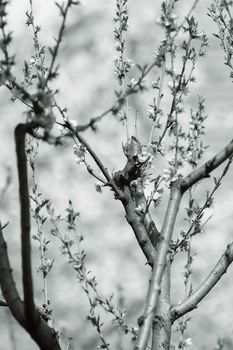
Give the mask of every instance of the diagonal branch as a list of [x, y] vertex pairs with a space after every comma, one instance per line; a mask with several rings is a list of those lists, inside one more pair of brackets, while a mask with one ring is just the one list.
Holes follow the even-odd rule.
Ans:
[[151, 216], [149, 209], [143, 186], [143, 182], [141, 178], [131, 182], [130, 186], [130, 190], [137, 205], [137, 206], [140, 210], [139, 214], [141, 217], [143, 223], [151, 242], [152, 242], [153, 246], [157, 249], [158, 241], [159, 243], [160, 234]]
[[133, 230], [136, 238], [146, 258], [149, 265], [152, 266], [155, 258], [155, 248], [152, 243], [150, 239], [147, 231], [144, 225], [142, 218], [139, 216], [135, 210], [136, 208], [135, 204], [131, 197], [129, 189], [126, 187], [124, 190], [125, 199], [122, 202], [123, 205], [125, 209], [126, 214], [126, 218]]
[[181, 189], [183, 193], [197, 182], [204, 178], [209, 177], [210, 173], [214, 170], [220, 165], [227, 159], [233, 156], [233, 140], [231, 140], [229, 144], [221, 151], [208, 161], [197, 169], [192, 172], [182, 180], [181, 185]]
[[206, 296], [217, 283], [226, 271], [233, 260], [233, 242], [228, 245], [226, 249], [210, 273], [197, 289], [185, 300], [180, 304], [173, 307], [171, 311], [172, 317], [173, 322], [184, 315], [188, 312], [192, 311], [193, 309], [197, 308], [198, 303]]
[[117, 198], [119, 199], [123, 199], [124, 195], [122, 191], [118, 188], [114, 181], [108, 172], [107, 168], [104, 165], [98, 156], [93, 149], [85, 139], [84, 137], [67, 122], [65, 126], [71, 131], [83, 146], [85, 146], [85, 147], [87, 151], [91, 156], [95, 162], [106, 179], [107, 180], [107, 184], [112, 188], [115, 193]]
[[161, 241], [158, 248], [158, 252], [155, 257], [153, 267], [151, 279], [148, 291], [145, 309], [143, 316], [143, 321], [139, 331], [137, 342], [134, 350], [145, 350], [146, 348], [152, 325], [153, 318], [156, 310], [159, 295], [160, 291], [160, 287], [163, 274], [166, 263], [167, 254], [169, 246], [175, 223], [176, 217], [178, 212], [182, 194], [179, 181], [177, 181], [171, 184], [171, 190], [170, 197], [161, 232]]

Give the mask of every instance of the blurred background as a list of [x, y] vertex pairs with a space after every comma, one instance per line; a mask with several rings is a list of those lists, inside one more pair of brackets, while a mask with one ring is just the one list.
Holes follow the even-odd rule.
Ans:
[[[41, 145], [37, 159], [37, 176], [39, 188], [44, 197], [51, 199], [58, 214], [64, 212], [70, 198], [80, 214], [80, 229], [85, 237], [83, 246], [87, 253], [87, 267], [97, 279], [100, 292], [105, 297], [115, 294], [113, 300], [117, 305], [120, 301], [126, 310], [126, 319], [132, 326], [137, 327], [137, 319], [142, 313], [148, 284], [149, 270], [145, 264], [145, 260], [125, 219], [123, 209], [107, 188], [100, 194], [96, 192], [94, 179], [88, 174], [83, 166], [75, 163], [71, 142], [64, 147], [55, 148], [45, 144]], [[59, 90], [58, 100], [62, 107], [67, 107], [70, 118], [84, 123], [110, 107], [114, 99], [114, 89], [118, 87], [114, 71], [114, 59], [116, 55], [113, 38], [113, 23], [115, 4], [113, 0], [86, 0], [79, 6], [72, 9], [68, 17], [67, 26], [58, 61], [60, 65], [56, 86]], [[205, 96], [207, 115], [205, 143], [209, 145], [205, 155], [205, 160], [221, 149], [232, 137], [232, 111], [233, 107], [232, 88], [228, 70], [224, 65], [224, 56], [217, 40], [211, 33], [218, 31], [206, 13], [211, 1], [198, 4], [195, 12], [200, 28], [204, 30], [209, 38], [208, 55], [199, 62], [195, 73], [196, 81], [186, 99], [186, 109], [195, 108], [198, 95]], [[73, 349], [95, 349], [99, 344], [96, 332], [86, 319], [89, 305], [65, 257], [61, 255], [59, 242], [47, 232], [50, 242], [48, 254], [56, 262], [48, 278], [48, 290], [54, 312], [55, 326], [60, 332], [65, 346], [68, 337], [73, 337]], [[1, 223], [10, 222], [4, 233], [8, 244], [10, 260], [18, 287], [21, 292], [20, 243], [18, 190], [14, 141], [13, 137], [15, 125], [25, 119], [25, 107], [17, 101], [12, 104], [8, 90], [0, 88], [1, 109], [0, 165], [1, 169], [0, 184], [2, 188], [10, 171], [11, 182], [1, 206]], [[233, 316], [231, 310], [233, 302], [233, 266], [194, 312], [187, 330], [187, 336], [192, 338], [192, 349], [214, 349], [218, 338], [226, 338], [226, 349], [233, 349]], [[230, 170], [215, 198], [214, 205], [209, 214], [213, 215], [206, 226], [204, 232], [194, 240], [193, 250], [196, 254], [193, 266], [193, 287], [198, 286], [219, 258], [228, 243], [232, 241], [233, 207], [233, 193], [232, 172]], [[153, 52], [164, 35], [156, 22], [160, 12], [160, 1], [129, 1], [129, 23], [127, 56], [142, 65], [153, 60]], [[121, 144], [125, 141], [125, 130], [117, 120], [108, 115], [99, 125], [97, 133], [89, 131], [84, 135], [99, 155], [110, 172], [123, 169], [125, 162]], [[33, 53], [32, 30], [26, 26], [26, 12], [29, 8], [29, 0], [12, 0], [9, 7], [9, 27], [13, 32], [14, 41], [11, 46], [16, 62], [15, 73], [21, 81], [24, 63]], [[53, 0], [33, 0], [35, 23], [41, 27], [40, 40], [46, 46], [53, 46], [61, 19]], [[1, 308], [0, 313], [0, 350], [38, 349], [34, 343], [12, 318], [6, 308]], [[139, 137], [142, 142], [146, 142], [150, 128], [146, 110], [153, 99], [153, 91], [130, 97], [130, 115], [138, 113]], [[184, 298], [183, 271], [185, 256], [180, 254], [172, 270], [172, 299], [175, 304]], [[129, 346], [130, 336], [121, 338], [110, 318], [104, 316], [104, 333], [114, 349]], [[35, 291], [37, 304], [42, 305], [42, 280], [37, 272], [39, 257], [38, 247], [34, 241], [33, 246]], [[177, 14], [182, 17], [188, 13], [192, 2], [181, 0], [177, 6]], [[164, 200], [154, 214], [157, 225], [161, 228], [166, 201]], [[186, 225], [184, 219], [185, 203], [179, 215], [176, 227], [176, 234]], [[204, 199], [205, 191], [213, 186], [212, 182], [203, 181], [200, 192], [200, 200]], [[154, 71], [147, 79], [148, 87], [158, 73]], [[155, 167], [166, 167], [166, 160], [160, 160]]]

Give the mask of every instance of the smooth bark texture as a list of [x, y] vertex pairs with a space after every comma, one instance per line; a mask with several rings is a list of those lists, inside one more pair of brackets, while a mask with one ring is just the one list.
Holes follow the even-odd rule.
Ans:
[[151, 350], [170, 350], [171, 330], [172, 325], [171, 320], [171, 316], [170, 309], [171, 311], [170, 292], [170, 263], [168, 260], [167, 262], [162, 279], [161, 284], [161, 289], [158, 301], [156, 312], [153, 320], [152, 331], [152, 345]]
[[146, 303], [145, 310], [143, 315], [144, 319], [140, 328], [135, 348], [135, 350], [143, 350], [146, 348], [152, 325], [153, 320], [157, 305], [160, 291], [160, 287], [163, 274], [166, 263], [167, 254], [177, 215], [182, 195], [181, 193], [179, 180], [171, 185], [170, 197], [161, 232], [161, 240], [158, 248], [158, 252], [155, 257], [153, 266], [152, 275], [148, 291]]
[[33, 285], [32, 276], [31, 259], [30, 216], [30, 203], [28, 186], [27, 163], [26, 155], [25, 150], [25, 143], [26, 133], [28, 128], [28, 124], [20, 124], [16, 127], [15, 132], [16, 151], [17, 159], [17, 164], [19, 183], [20, 207], [21, 231], [21, 248], [22, 260], [23, 282], [24, 299], [25, 315], [28, 321], [32, 326], [36, 320], [36, 315], [33, 294]]
[[211, 290], [220, 279], [227, 270], [229, 266], [233, 260], [233, 241], [227, 248], [220, 258], [216, 265], [207, 277], [195, 291], [185, 300], [180, 304], [173, 307], [171, 312], [172, 314], [172, 322], [181, 317], [188, 312], [192, 311], [193, 309], [197, 308], [198, 304]]
[[[19, 182], [20, 206], [21, 232], [21, 251], [22, 259], [23, 281], [24, 302], [21, 301], [14, 286], [14, 282], [10, 272], [11, 271], [8, 259], [4, 241], [2, 236], [2, 249], [4, 253], [3, 268], [6, 272], [4, 284], [8, 279], [8, 288], [4, 295], [4, 296], [9, 307], [15, 317], [36, 342], [42, 350], [60, 350], [60, 348], [55, 330], [49, 327], [45, 321], [43, 321], [36, 309], [34, 304], [33, 287], [31, 261], [31, 249], [30, 226], [30, 206], [27, 171], [27, 162], [25, 148], [25, 143], [26, 133], [31, 131], [38, 126], [36, 123], [30, 123], [26, 124], [20, 124], [16, 127], [15, 132], [17, 163]], [[13, 296], [9, 299], [8, 294]], [[17, 309], [15, 310], [15, 304], [17, 305]]]
[[12, 274], [12, 272], [9, 261], [6, 242], [4, 240], [2, 232], [1, 225], [0, 226], [0, 281], [2, 293], [11, 312], [17, 321], [25, 328], [24, 306], [22, 300], [21, 300], [17, 290], [15, 284]]
[[221, 151], [204, 164], [192, 172], [182, 180], [181, 184], [181, 188], [183, 193], [189, 188], [199, 181], [204, 178], [209, 177], [210, 173], [219, 166], [227, 159], [232, 157], [233, 153], [233, 140], [231, 140], [231, 142]]

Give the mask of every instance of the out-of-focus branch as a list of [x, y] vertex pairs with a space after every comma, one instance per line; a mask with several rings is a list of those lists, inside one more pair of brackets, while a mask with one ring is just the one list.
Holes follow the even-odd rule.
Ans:
[[4, 300], [0, 299], [0, 306], [3, 307], [8, 307], [8, 305]]
[[225, 148], [204, 164], [197, 169], [192, 172], [182, 180], [181, 185], [181, 189], [183, 193], [189, 188], [199, 181], [204, 178], [209, 177], [210, 173], [214, 170], [220, 165], [227, 159], [231, 157], [233, 154], [233, 140], [231, 140], [231, 141]]
[[228, 245], [226, 249], [210, 273], [197, 289], [185, 300], [180, 304], [173, 307], [171, 311], [173, 323], [177, 319], [181, 317], [188, 312], [192, 311], [193, 309], [197, 308], [198, 304], [211, 290], [220, 279], [227, 270], [229, 266], [233, 260], [233, 242]]
[[15, 132], [16, 151], [17, 159], [17, 164], [19, 183], [20, 204], [21, 232], [21, 243], [22, 259], [23, 281], [24, 298], [25, 316], [28, 321], [33, 325], [36, 320], [36, 315], [33, 294], [32, 267], [31, 269], [31, 254], [30, 231], [30, 205], [28, 185], [27, 166], [27, 161], [25, 151], [25, 139], [28, 126], [27, 124], [20, 124], [16, 127]]
[[87, 130], [89, 128], [91, 128], [94, 132], [96, 129], [96, 124], [100, 121], [106, 116], [110, 113], [113, 113], [114, 111], [114, 107], [111, 107], [96, 117], [90, 119], [88, 123], [81, 125], [80, 125], [77, 127], [79, 132], [81, 132]]
[[12, 274], [12, 270], [9, 262], [6, 243], [3, 237], [1, 225], [0, 226], [0, 283], [2, 292], [8, 306], [11, 312], [15, 318], [21, 325], [31, 336], [39, 346], [42, 350], [61, 350], [58, 342], [56, 333], [54, 329], [50, 328], [47, 324], [40, 316], [38, 312], [36, 312], [36, 321], [33, 327], [30, 322], [26, 319], [24, 309], [25, 309], [24, 304], [21, 299], [16, 288], [14, 280]]
[[7, 251], [7, 246], [3, 236], [1, 224], [0, 225], [0, 283], [2, 292], [5, 299], [6, 300], [5, 304], [0, 306], [8, 306], [14, 316], [21, 325], [25, 327], [24, 307], [16, 288], [15, 283], [13, 279], [12, 272], [9, 261]]
[[180, 184], [179, 180], [171, 184], [171, 190], [170, 197], [161, 232], [161, 240], [158, 248], [158, 252], [155, 257], [153, 267], [152, 274], [147, 296], [145, 310], [143, 316], [143, 321], [139, 330], [138, 338], [136, 343], [135, 350], [145, 350], [146, 348], [151, 329], [153, 318], [155, 314], [160, 291], [160, 287], [163, 274], [166, 263], [167, 254], [169, 246], [175, 223], [176, 218], [179, 208], [180, 202], [182, 197], [182, 193], [180, 188]]

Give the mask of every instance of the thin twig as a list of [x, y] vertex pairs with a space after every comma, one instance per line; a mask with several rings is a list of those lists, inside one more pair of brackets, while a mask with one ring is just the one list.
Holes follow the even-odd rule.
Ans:
[[59, 5], [57, 2], [56, 4], [60, 11], [62, 15], [62, 22], [59, 30], [58, 37], [56, 40], [56, 44], [55, 46], [52, 50], [52, 59], [50, 65], [48, 69], [47, 77], [46, 77], [43, 85], [44, 89], [46, 87], [49, 80], [50, 80], [53, 73], [53, 69], [58, 53], [64, 32], [65, 28], [66, 20], [68, 12], [69, 9], [74, 2], [73, 0], [68, 0], [64, 9], [62, 6], [64, 5]]
[[[86, 124], [80, 125], [77, 127], [79, 132], [82, 132], [91, 127], [94, 131], [96, 128], [95, 124], [100, 121], [106, 116], [111, 113], [115, 115], [118, 113], [122, 105], [122, 101], [124, 101], [129, 95], [137, 93], [140, 88], [143, 81], [143, 80], [156, 65], [155, 61], [154, 60], [149, 66], [142, 71], [141, 75], [133, 87], [128, 87], [123, 95], [123, 97], [122, 95], [119, 101], [119, 99], [110, 107], [106, 109], [106, 110], [96, 117], [90, 119], [90, 121]], [[61, 114], [62, 110], [58, 105], [57, 102], [55, 105], [58, 109]], [[63, 116], [64, 118], [64, 114], [62, 114]]]
[[[165, 77], [166, 67], [166, 55], [167, 45], [165, 48], [165, 51], [163, 63], [161, 70], [160, 81], [158, 94], [156, 106], [157, 110], [157, 113], [160, 113], [160, 106], [163, 94], [164, 81]], [[153, 140], [154, 132], [156, 125], [156, 121], [153, 121], [152, 127], [150, 133], [149, 139], [149, 143], [151, 143]]]
[[215, 181], [215, 185], [213, 189], [208, 195], [204, 203], [200, 209], [199, 210], [194, 220], [192, 220], [192, 221], [189, 228], [185, 234], [183, 235], [181, 240], [175, 245], [173, 249], [174, 253], [176, 253], [179, 247], [181, 247], [185, 241], [191, 235], [192, 230], [195, 226], [198, 221], [202, 218], [202, 215], [205, 209], [209, 206], [209, 202], [212, 200], [215, 193], [220, 186], [222, 180], [228, 171], [231, 164], [233, 160], [232, 157], [231, 158], [230, 157], [226, 166], [223, 170], [221, 176], [217, 179]]
[[184, 19], [179, 26], [172, 38], [173, 39], [175, 39], [177, 35], [178, 35], [180, 31], [183, 27], [185, 23], [187, 18], [189, 18], [196, 7], [199, 1], [200, 0], [195, 0], [187, 15], [186, 15]]
[[67, 122], [65, 126], [72, 132], [79, 141], [87, 150], [87, 151], [91, 156], [95, 162], [98, 166], [100, 170], [106, 179], [108, 184], [113, 190], [118, 198], [121, 199], [125, 196], [124, 195], [123, 192], [119, 189], [112, 178], [109, 174], [107, 168], [105, 168], [105, 167], [100, 159], [92, 148], [84, 138], [80, 134], [78, 131], [71, 127], [71, 125]]

